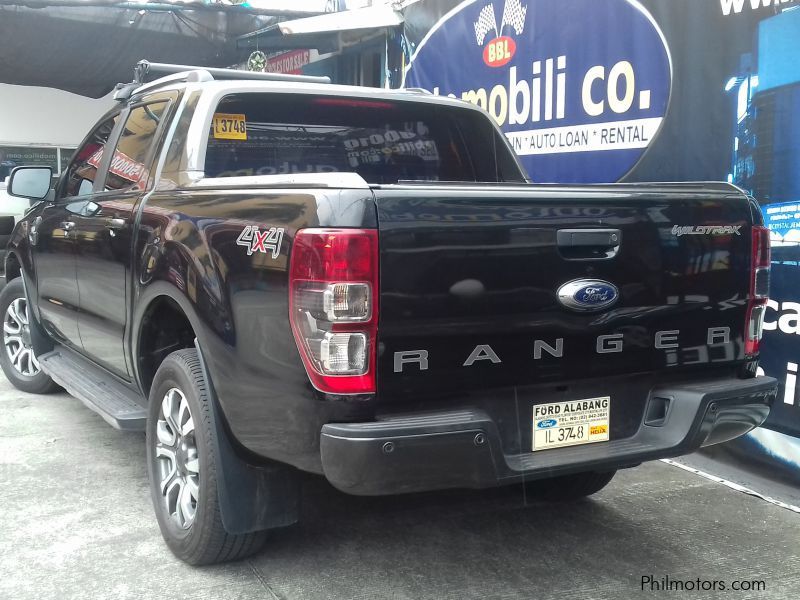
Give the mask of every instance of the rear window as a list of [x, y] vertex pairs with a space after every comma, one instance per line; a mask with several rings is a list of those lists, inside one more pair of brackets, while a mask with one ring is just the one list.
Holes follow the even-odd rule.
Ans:
[[474, 181], [478, 182], [519, 181], [523, 178], [507, 147], [487, 118], [472, 111], [411, 102], [399, 102], [350, 98], [251, 93], [226, 97], [218, 104], [209, 134], [205, 166], [205, 177], [222, 177], [300, 173], [356, 172], [370, 183], [394, 183], [401, 180], [430, 181]]

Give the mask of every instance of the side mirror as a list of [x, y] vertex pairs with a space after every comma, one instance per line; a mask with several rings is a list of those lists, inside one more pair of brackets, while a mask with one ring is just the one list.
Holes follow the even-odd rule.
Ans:
[[44, 199], [48, 194], [51, 185], [52, 169], [49, 167], [40, 167], [24, 166], [15, 168], [11, 173], [7, 186], [7, 193], [12, 196], [27, 198], [38, 200]]

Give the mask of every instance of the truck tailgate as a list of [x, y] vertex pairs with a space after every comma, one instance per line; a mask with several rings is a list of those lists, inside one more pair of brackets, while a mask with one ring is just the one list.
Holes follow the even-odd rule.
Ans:
[[[676, 372], [711, 363], [730, 364], [744, 360], [743, 336], [750, 273], [751, 211], [748, 198], [731, 187], [696, 185], [623, 185], [576, 188], [525, 185], [515, 186], [411, 184], [375, 187], [380, 239], [380, 299], [378, 389], [386, 400], [462, 391], [667, 371]], [[615, 285], [618, 298], [607, 307], [584, 312], [559, 301], [558, 289], [572, 280], [598, 280]], [[614, 293], [603, 287], [600, 295]]]

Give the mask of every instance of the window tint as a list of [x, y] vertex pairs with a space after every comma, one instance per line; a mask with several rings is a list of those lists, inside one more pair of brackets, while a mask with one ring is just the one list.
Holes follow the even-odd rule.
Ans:
[[106, 144], [119, 116], [119, 114], [105, 121], [94, 130], [85, 144], [76, 151], [71, 164], [67, 172], [62, 196], [67, 197], [86, 195], [90, 194], [103, 153]]
[[400, 180], [442, 181], [490, 181], [521, 180], [522, 176], [506, 147], [487, 118], [472, 110], [416, 103], [337, 97], [295, 96], [253, 93], [226, 97], [220, 102], [211, 125], [205, 163], [205, 177], [222, 177], [294, 173], [355, 172], [371, 183], [394, 183]]
[[139, 189], [144, 189], [148, 180], [151, 156], [159, 123], [163, 117], [168, 103], [165, 101], [136, 107], [131, 110], [120, 137], [111, 162], [104, 186], [104, 190]]

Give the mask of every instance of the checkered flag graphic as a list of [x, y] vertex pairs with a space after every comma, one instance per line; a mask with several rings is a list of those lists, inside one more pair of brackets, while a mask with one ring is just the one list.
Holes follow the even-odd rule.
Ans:
[[[482, 46], [487, 35], [491, 30], [495, 30], [495, 35], [499, 37], [499, 34], [497, 30], [497, 24], [493, 4], [489, 4], [480, 11], [478, 20], [474, 24], [475, 28], [476, 38], [478, 45]], [[523, 14], [523, 21], [524, 19], [524, 12]]]
[[506, 0], [503, 12], [501, 27], [500, 26], [501, 31], [507, 25], [511, 26], [518, 36], [523, 32], [527, 10], [527, 7], [522, 7], [520, 1], [521, 0]]

